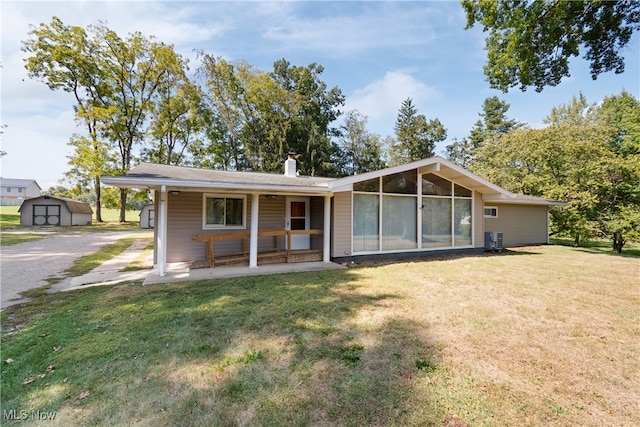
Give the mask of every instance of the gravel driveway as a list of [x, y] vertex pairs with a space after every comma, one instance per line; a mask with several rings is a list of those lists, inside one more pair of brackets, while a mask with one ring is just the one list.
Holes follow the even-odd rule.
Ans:
[[23, 291], [48, 285], [47, 278], [52, 277], [62, 277], [64, 270], [71, 266], [77, 258], [96, 252], [103, 246], [123, 238], [130, 237], [150, 232], [147, 230], [100, 233], [62, 234], [53, 234], [40, 240], [13, 245], [0, 248], [0, 291], [1, 309], [5, 309], [11, 305], [26, 301], [19, 293]]

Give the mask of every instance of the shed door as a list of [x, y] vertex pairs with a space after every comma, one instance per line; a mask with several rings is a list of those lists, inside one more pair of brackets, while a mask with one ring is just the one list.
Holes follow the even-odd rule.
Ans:
[[41, 226], [45, 226], [50, 225], [56, 226], [60, 225], [60, 205], [33, 205], [33, 225]]

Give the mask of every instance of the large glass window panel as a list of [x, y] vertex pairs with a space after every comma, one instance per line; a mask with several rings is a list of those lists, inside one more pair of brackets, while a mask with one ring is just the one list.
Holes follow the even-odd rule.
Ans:
[[225, 207], [224, 198], [206, 198], [206, 225], [224, 225], [225, 213]]
[[417, 242], [416, 197], [388, 196], [382, 196], [382, 250], [392, 250], [413, 249], [417, 248]]
[[452, 247], [451, 212], [451, 198], [440, 198], [424, 197], [422, 200], [422, 247], [425, 248]]
[[472, 233], [472, 199], [460, 199], [456, 198], [454, 204], [454, 246], [470, 246], [472, 243], [471, 233]]
[[229, 198], [223, 197], [205, 196], [204, 228], [209, 228], [240, 227], [244, 227], [244, 208], [245, 198]]
[[454, 196], [459, 197], [471, 197], [472, 195], [472, 191], [468, 189], [457, 184], [455, 184], [454, 187]]
[[433, 174], [423, 174], [422, 177], [422, 194], [424, 195], [447, 196], [451, 196], [452, 192], [451, 186], [451, 182], [445, 179]]
[[417, 192], [417, 170], [412, 170], [400, 173], [384, 176], [382, 180], [383, 192], [386, 193], [407, 194], [411, 194], [415, 195]]
[[353, 252], [374, 251], [379, 251], [379, 195], [358, 194], [354, 194], [353, 209]]
[[230, 226], [243, 226], [243, 204], [244, 200], [240, 199], [226, 198], [226, 220], [225, 225]]
[[353, 190], [363, 192], [373, 192], [378, 193], [380, 190], [380, 178], [376, 178], [372, 179], [359, 182], [353, 183]]

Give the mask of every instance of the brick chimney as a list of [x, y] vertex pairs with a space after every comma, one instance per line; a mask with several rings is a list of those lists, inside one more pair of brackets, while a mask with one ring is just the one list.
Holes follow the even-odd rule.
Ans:
[[296, 177], [297, 175], [297, 170], [295, 157], [295, 153], [289, 151], [287, 160], [285, 162], [285, 168], [284, 175], [288, 177]]

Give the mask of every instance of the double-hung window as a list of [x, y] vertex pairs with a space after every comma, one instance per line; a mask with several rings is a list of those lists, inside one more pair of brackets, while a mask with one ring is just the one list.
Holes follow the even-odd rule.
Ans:
[[246, 196], [234, 196], [210, 194], [205, 194], [203, 200], [203, 229], [242, 229], [246, 228]]

